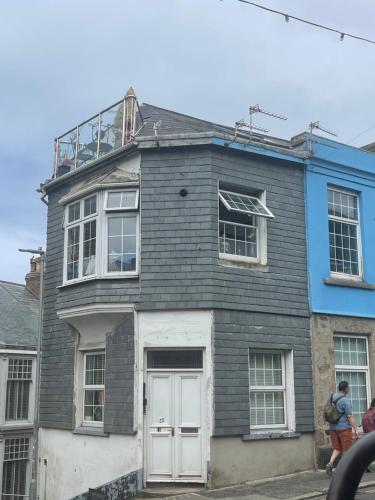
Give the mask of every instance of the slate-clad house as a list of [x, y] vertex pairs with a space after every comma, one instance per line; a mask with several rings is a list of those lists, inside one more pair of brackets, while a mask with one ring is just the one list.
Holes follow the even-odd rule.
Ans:
[[84, 495], [91, 487], [105, 492], [114, 485], [129, 496], [148, 482], [193, 482], [214, 486], [308, 469], [314, 466], [313, 405], [305, 229], [304, 172], [305, 152], [283, 140], [236, 133], [232, 129], [146, 104], [139, 106], [131, 89], [125, 99], [56, 140], [55, 174], [40, 187], [48, 202], [48, 219], [40, 419], [40, 456], [46, 467], [40, 471], [40, 496], [58, 500]]
[[[34, 407], [35, 375], [36, 371], [36, 341], [38, 328], [39, 300], [33, 293], [36, 272], [34, 268], [27, 276], [26, 285], [8, 282], [0, 280], [0, 497], [5, 500], [12, 499], [28, 498], [31, 475], [31, 465]], [[36, 266], [35, 259], [32, 259], [32, 266]]]
[[375, 204], [375, 157], [373, 152], [366, 151], [323, 138], [306, 134], [293, 139], [296, 148], [310, 149], [310, 157], [306, 162], [306, 193], [307, 227], [312, 339], [316, 412], [316, 438], [322, 463], [326, 460], [327, 437], [324, 432], [323, 407], [336, 383], [347, 379], [351, 386], [350, 393], [357, 425], [361, 424], [361, 416], [369, 406], [375, 385], [375, 265], [373, 257], [375, 242], [374, 222]]

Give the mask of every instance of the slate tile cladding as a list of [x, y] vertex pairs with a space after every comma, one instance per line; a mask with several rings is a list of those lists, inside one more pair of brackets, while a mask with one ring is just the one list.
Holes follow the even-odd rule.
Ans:
[[[114, 280], [92, 281], [60, 288], [63, 276], [64, 235], [63, 224], [64, 209], [58, 201], [70, 188], [66, 185], [49, 193], [49, 200], [47, 226], [47, 245], [45, 279], [45, 290], [41, 371], [40, 426], [61, 429], [74, 429], [74, 412], [75, 330], [57, 317], [55, 310], [99, 302], [135, 302], [134, 294], [138, 298], [138, 280], [128, 280], [119, 286], [119, 281]], [[134, 348], [134, 324], [133, 315], [129, 315], [113, 334], [107, 337], [106, 402], [104, 427], [106, 431], [127, 434], [133, 434]]]
[[309, 322], [308, 318], [281, 315], [223, 310], [214, 310], [214, 436], [243, 435], [250, 433], [249, 380], [249, 373], [248, 354], [250, 349], [260, 349], [293, 350], [295, 398], [296, 432], [313, 432], [313, 420], [314, 410], [313, 406], [312, 373]]
[[[141, 152], [141, 302], [138, 309], [218, 308], [248, 310], [297, 315], [308, 315], [305, 227], [304, 210], [304, 173], [302, 167], [283, 161], [252, 158], [248, 155], [217, 148], [192, 148]], [[268, 256], [268, 273], [253, 269], [223, 266], [218, 259], [218, 182], [234, 187], [266, 190], [267, 204], [276, 218], [267, 222]], [[187, 197], [181, 197], [179, 191], [185, 187], [188, 192]]]
[[105, 390], [104, 431], [109, 433], [134, 434], [134, 327], [134, 313], [129, 313], [121, 324], [117, 326], [112, 334], [108, 334], [106, 340], [106, 357]]

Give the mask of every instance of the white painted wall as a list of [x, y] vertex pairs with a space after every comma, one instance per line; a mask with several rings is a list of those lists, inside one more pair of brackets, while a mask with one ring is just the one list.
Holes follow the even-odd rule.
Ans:
[[[138, 374], [138, 415], [143, 415], [143, 384], [146, 380], [145, 350], [151, 348], [203, 348], [205, 352], [204, 361], [204, 398], [206, 402], [205, 413], [206, 430], [205, 437], [206, 461], [210, 461], [210, 439], [212, 435], [213, 421], [213, 375], [212, 350], [213, 311], [190, 311], [175, 311], [141, 312], [137, 314], [138, 342], [137, 370]], [[138, 420], [138, 434], [143, 446], [144, 427], [143, 418]], [[143, 456], [143, 463], [139, 465], [145, 467], [146, 461]]]
[[[41, 500], [66, 500], [86, 491], [90, 488], [94, 488], [133, 471], [137, 470], [137, 437], [131, 436], [111, 435], [107, 437], [101, 437], [78, 435], [73, 434], [69, 431], [49, 429], [40, 429], [40, 453], [41, 461], [39, 475], [39, 494]], [[47, 464], [43, 463], [46, 458]]]

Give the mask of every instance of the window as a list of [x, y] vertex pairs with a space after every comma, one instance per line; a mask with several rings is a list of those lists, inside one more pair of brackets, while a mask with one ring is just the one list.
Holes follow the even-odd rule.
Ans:
[[104, 352], [97, 352], [93, 353], [86, 353], [84, 356], [84, 370], [83, 393], [83, 424], [96, 425], [103, 423], [104, 409], [104, 390], [105, 368], [105, 356]]
[[27, 495], [29, 455], [29, 438], [14, 438], [5, 440], [3, 467], [2, 480], [2, 496], [4, 499], [17, 500], [23, 500]]
[[246, 195], [223, 190], [219, 190], [219, 254], [220, 258], [227, 258], [252, 262], [258, 262], [265, 263], [266, 245], [265, 222], [267, 218], [273, 218], [274, 216], [259, 197]]
[[6, 421], [30, 420], [29, 412], [30, 402], [30, 392], [32, 380], [33, 364], [32, 359], [18, 358], [9, 358], [8, 363], [8, 371], [6, 395], [6, 408], [5, 417]]
[[328, 195], [329, 240], [330, 258], [330, 269], [333, 274], [354, 277], [360, 277], [361, 271], [360, 236], [359, 218], [358, 197], [357, 193], [332, 188], [328, 188]]
[[66, 281], [69, 281], [96, 274], [96, 253], [97, 205], [96, 194], [87, 198], [69, 205], [67, 210], [66, 245]]
[[[250, 352], [249, 356], [250, 394], [250, 429], [292, 429], [294, 424], [293, 403], [294, 394], [293, 383], [293, 377], [291, 353], [283, 352], [270, 351], [268, 352]], [[286, 379], [290, 380], [287, 388]]]
[[353, 409], [353, 414], [359, 426], [362, 414], [368, 409], [369, 395], [369, 377], [367, 337], [343, 336], [334, 336], [335, 367], [336, 371], [336, 384], [343, 380], [348, 381], [350, 390], [349, 397], [352, 401]]
[[138, 204], [139, 192], [136, 188], [126, 190], [117, 190], [95, 194], [67, 206], [66, 214], [65, 260], [64, 283], [73, 282], [83, 279], [93, 277], [134, 275], [138, 273], [139, 234], [138, 227]]

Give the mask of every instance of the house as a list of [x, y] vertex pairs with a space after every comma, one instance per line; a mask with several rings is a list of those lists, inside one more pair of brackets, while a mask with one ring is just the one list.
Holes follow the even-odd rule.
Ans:
[[32, 259], [30, 271], [26, 277], [26, 285], [0, 281], [0, 433], [0, 485], [1, 499], [28, 497], [31, 474], [32, 443], [34, 414], [34, 400], [36, 365], [36, 350], [38, 326], [39, 306], [39, 299], [34, 293], [37, 289], [39, 273], [37, 269], [39, 264], [37, 259]]
[[373, 153], [330, 140], [307, 134], [294, 138], [294, 144], [304, 150], [308, 147], [312, 156], [306, 161], [306, 196], [307, 228], [311, 318], [311, 329], [313, 353], [316, 433], [316, 440], [321, 464], [327, 459], [327, 437], [324, 432], [323, 407], [339, 380], [347, 380], [350, 385], [350, 395], [357, 424], [361, 424], [361, 416], [369, 407], [375, 382], [375, 262], [373, 258], [373, 250], [375, 242], [374, 222], [375, 196], [375, 158]]
[[116, 487], [126, 497], [150, 482], [192, 482], [216, 486], [314, 468], [314, 419], [305, 225], [305, 160], [309, 153], [284, 140], [247, 133], [149, 105], [139, 105], [131, 88], [123, 100], [57, 139], [54, 175], [40, 186], [48, 205], [46, 271], [40, 413], [40, 469], [39, 494], [48, 499], [86, 498], [89, 488], [104, 492]]

